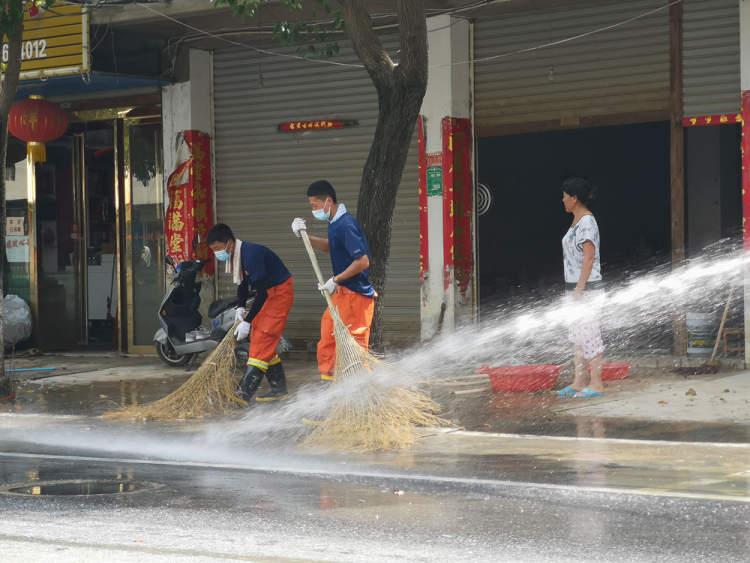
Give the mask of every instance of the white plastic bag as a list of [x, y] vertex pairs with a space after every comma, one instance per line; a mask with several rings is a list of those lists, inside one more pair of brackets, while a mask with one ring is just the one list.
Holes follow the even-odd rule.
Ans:
[[23, 299], [16, 295], [7, 295], [2, 302], [3, 329], [4, 343], [6, 347], [11, 347], [30, 337], [32, 333], [32, 318], [31, 311], [27, 303]]

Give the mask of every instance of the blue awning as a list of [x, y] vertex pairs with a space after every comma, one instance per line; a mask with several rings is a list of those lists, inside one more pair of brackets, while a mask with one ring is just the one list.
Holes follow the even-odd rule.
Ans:
[[110, 92], [114, 95], [135, 89], [156, 88], [167, 85], [169, 81], [156, 78], [126, 75], [101, 72], [92, 72], [85, 79], [81, 76], [51, 77], [45, 80], [32, 80], [20, 82], [17, 90], [16, 99], [24, 99], [33, 94], [41, 95], [47, 98], [73, 98], [78, 95], [106, 92]]

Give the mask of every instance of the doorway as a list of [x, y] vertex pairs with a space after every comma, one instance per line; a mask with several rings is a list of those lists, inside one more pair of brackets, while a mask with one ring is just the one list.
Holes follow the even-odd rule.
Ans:
[[161, 127], [158, 120], [115, 119], [74, 122], [65, 136], [47, 145], [47, 162], [34, 164], [32, 193], [34, 204], [29, 206], [29, 223], [35, 231], [31, 237], [36, 243], [32, 264], [31, 289], [35, 312], [36, 346], [51, 351], [82, 349], [116, 350], [134, 353], [151, 352], [153, 335], [158, 328], [157, 311], [165, 283], [161, 154]]
[[563, 277], [562, 253], [560, 240], [570, 225], [570, 217], [563, 212], [561, 182], [566, 175], [588, 176], [599, 189], [592, 207], [602, 232], [601, 256], [603, 272], [608, 282], [616, 281], [633, 270], [644, 270], [669, 261], [671, 248], [670, 215], [669, 124], [659, 122], [517, 135], [480, 139], [478, 144], [479, 180], [491, 194], [493, 204], [478, 220], [480, 271], [480, 295], [482, 307], [492, 307], [519, 297], [547, 296], [561, 289]]
[[118, 292], [116, 260], [117, 256], [115, 193], [115, 137], [114, 124], [109, 121], [89, 123], [84, 134], [84, 203], [85, 211], [84, 224], [87, 260], [86, 267], [87, 341], [88, 347], [117, 348], [115, 320], [117, 314]]

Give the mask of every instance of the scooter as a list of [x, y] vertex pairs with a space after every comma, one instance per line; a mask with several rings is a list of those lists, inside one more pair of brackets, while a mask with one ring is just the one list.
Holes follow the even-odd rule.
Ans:
[[[201, 283], [195, 279], [206, 263], [201, 260], [187, 261], [176, 264], [171, 257], [166, 257], [165, 261], [175, 272], [172, 283], [160, 305], [159, 312], [159, 327], [154, 336], [155, 345], [158, 356], [169, 366], [183, 366], [188, 364], [200, 354], [214, 349], [234, 326], [236, 315], [235, 309], [238, 305], [236, 298], [219, 299], [210, 305], [208, 315], [211, 320], [211, 329], [200, 329], [202, 317], [199, 312]], [[245, 365], [248, 358], [249, 339], [245, 339], [236, 343], [235, 354], [238, 365]], [[283, 336], [276, 350], [280, 353], [288, 351], [292, 347]], [[243, 306], [247, 308], [252, 304], [255, 293], [251, 293], [250, 298]]]

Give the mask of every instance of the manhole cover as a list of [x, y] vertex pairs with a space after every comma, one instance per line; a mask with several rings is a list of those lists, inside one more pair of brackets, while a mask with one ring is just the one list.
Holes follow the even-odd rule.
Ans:
[[67, 480], [63, 481], [55, 481], [39, 482], [11, 485], [0, 488], [0, 493], [19, 495], [38, 496], [80, 496], [109, 495], [133, 493], [144, 491], [153, 491], [164, 486], [157, 483], [117, 480]]

